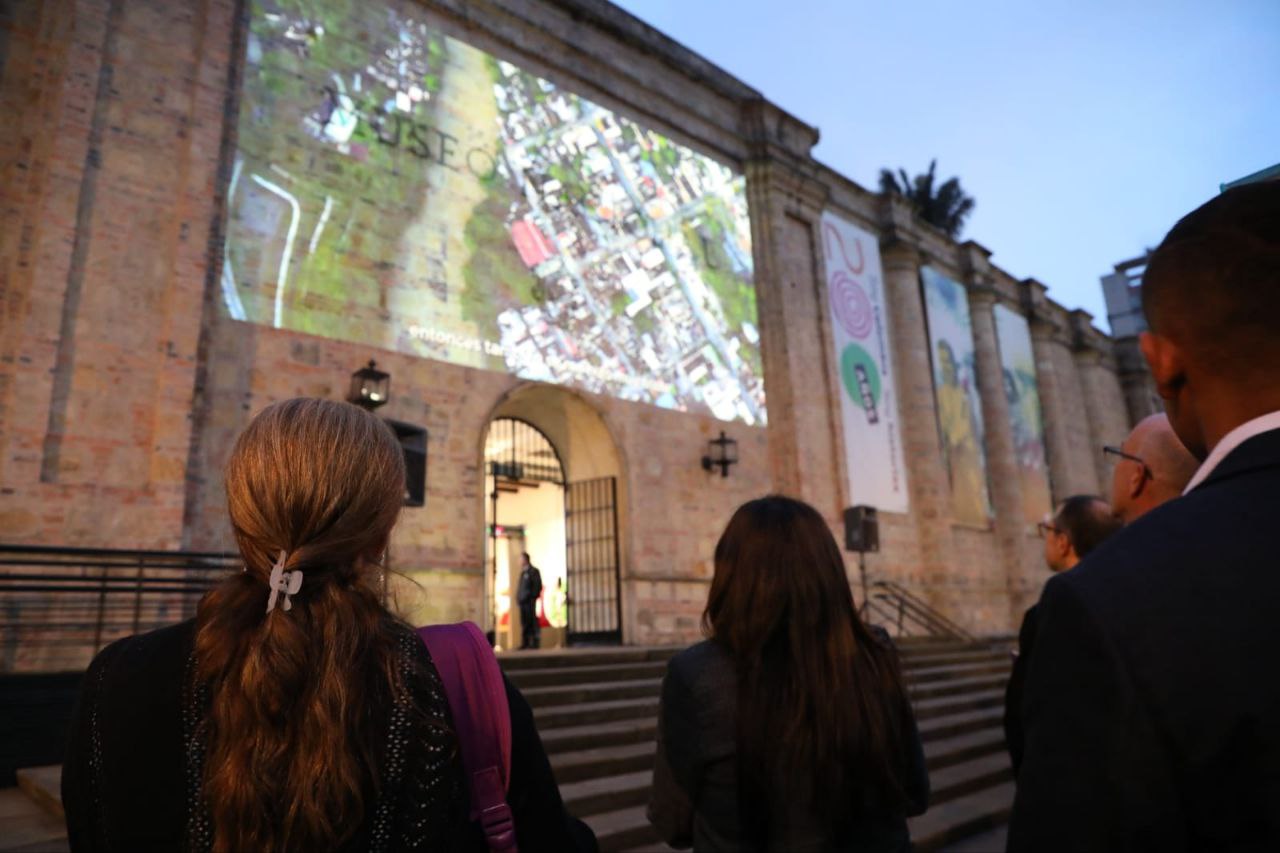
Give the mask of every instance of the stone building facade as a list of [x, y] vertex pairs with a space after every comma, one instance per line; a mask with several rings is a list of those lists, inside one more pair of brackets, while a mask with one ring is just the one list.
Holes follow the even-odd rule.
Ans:
[[[230, 547], [219, 472], [238, 430], [266, 403], [296, 395], [342, 398], [351, 371], [373, 356], [393, 377], [392, 400], [382, 413], [429, 430], [427, 506], [405, 510], [393, 541], [392, 563], [418, 583], [401, 589], [401, 604], [416, 621], [482, 619], [485, 606], [485, 430], [496, 416], [522, 417], [536, 424], [558, 448], [572, 477], [617, 476], [623, 642], [672, 642], [697, 636], [716, 539], [736, 505], [773, 490], [813, 502], [839, 534], [846, 493], [843, 444], [822, 251], [821, 217], [831, 212], [879, 237], [910, 502], [909, 513], [881, 513], [881, 550], [866, 559], [869, 577], [896, 581], [975, 633], [1009, 633], [1046, 578], [1034, 529], [1024, 517], [992, 310], [1005, 305], [1029, 319], [1054, 498], [1106, 490], [1110, 478], [1098, 447], [1121, 439], [1130, 426], [1111, 339], [1093, 328], [1089, 314], [1053, 303], [1037, 280], [1011, 278], [978, 243], [957, 243], [916, 219], [903, 203], [863, 188], [810, 157], [819, 132], [714, 65], [602, 0], [422, 0], [433, 26], [655, 128], [746, 175], [768, 420], [763, 428], [527, 381], [509, 375], [233, 320], [218, 302], [220, 251], [245, 49], [246, 0], [16, 0], [2, 20], [0, 216], [0, 542], [205, 551]], [[994, 522], [982, 528], [954, 523], [939, 431], [919, 270], [927, 264], [965, 286], [972, 325]], [[740, 461], [727, 477], [708, 475], [698, 464], [709, 440], [723, 429], [739, 442]]]

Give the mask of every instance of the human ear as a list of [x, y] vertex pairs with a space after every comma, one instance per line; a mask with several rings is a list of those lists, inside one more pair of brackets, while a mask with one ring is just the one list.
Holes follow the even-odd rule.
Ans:
[[1158, 393], [1166, 401], [1176, 399], [1180, 390], [1186, 382], [1186, 369], [1184, 357], [1180, 346], [1169, 337], [1153, 332], [1142, 332], [1139, 339], [1140, 347], [1154, 379]]
[[1140, 495], [1144, 488], [1147, 480], [1146, 469], [1141, 465], [1134, 463], [1132, 466], [1133, 470], [1129, 477], [1129, 494], [1131, 498], [1135, 498]]

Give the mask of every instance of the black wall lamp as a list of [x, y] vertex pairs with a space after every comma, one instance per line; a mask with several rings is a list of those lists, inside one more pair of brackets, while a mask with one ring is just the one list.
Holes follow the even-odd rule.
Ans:
[[721, 431], [719, 437], [708, 441], [707, 452], [702, 458], [701, 463], [704, 470], [709, 472], [715, 467], [719, 467], [723, 477], [727, 477], [730, 466], [738, 462], [738, 444], [736, 440], [727, 437], [725, 432]]
[[388, 402], [389, 394], [390, 374], [376, 368], [376, 362], [371, 359], [367, 366], [356, 371], [352, 375], [347, 401], [372, 411]]

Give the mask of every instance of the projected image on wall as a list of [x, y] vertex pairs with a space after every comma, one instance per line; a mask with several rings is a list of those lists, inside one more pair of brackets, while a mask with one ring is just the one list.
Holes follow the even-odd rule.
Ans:
[[434, 29], [413, 3], [253, 0], [228, 211], [222, 289], [226, 310], [236, 319], [377, 346], [687, 411], [708, 411], [721, 419], [763, 423], [765, 410], [745, 182], [730, 169], [616, 113]]

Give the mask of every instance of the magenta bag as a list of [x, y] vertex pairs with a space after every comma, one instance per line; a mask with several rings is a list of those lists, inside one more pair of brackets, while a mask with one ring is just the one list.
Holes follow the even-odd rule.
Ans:
[[468, 781], [471, 806], [470, 819], [479, 821], [490, 850], [496, 853], [518, 853], [513, 816], [506, 799], [510, 776], [511, 750], [511, 722], [504, 681], [492, 649], [478, 627], [471, 622], [422, 627], [416, 632], [427, 647], [442, 680], [459, 743], [462, 762]]

